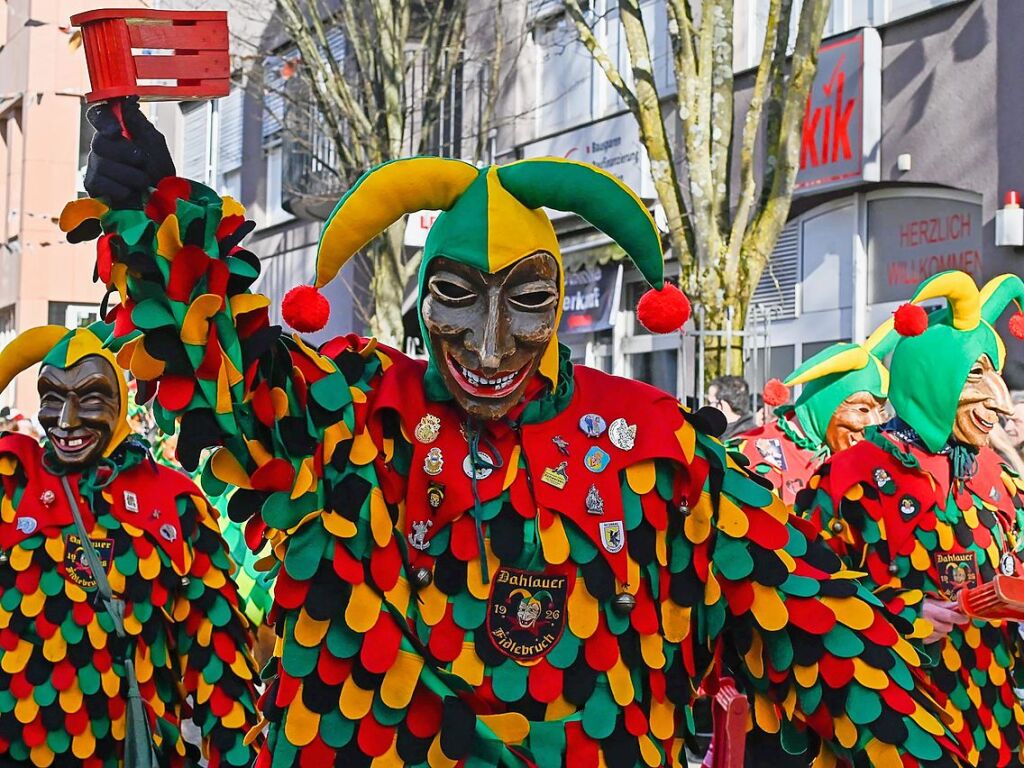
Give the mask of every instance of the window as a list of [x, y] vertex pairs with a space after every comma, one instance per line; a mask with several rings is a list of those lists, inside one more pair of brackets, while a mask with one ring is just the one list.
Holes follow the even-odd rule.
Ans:
[[799, 279], [800, 229], [798, 222], [790, 222], [785, 228], [777, 241], [770, 260], [764, 271], [751, 299], [749, 317], [766, 314], [773, 320], [793, 318], [796, 313], [796, 286]]
[[[16, 337], [16, 305], [12, 304], [0, 309], [0, 349], [5, 347]], [[16, 394], [17, 380], [0, 393], [0, 406], [13, 406]]]
[[266, 148], [265, 215], [263, 226], [273, 226], [284, 222], [292, 218], [291, 214], [283, 208], [282, 182], [283, 178], [283, 153], [282, 144], [278, 143], [272, 147]]
[[63, 326], [72, 329], [87, 326], [99, 320], [99, 306], [91, 304], [77, 304], [66, 302], [56, 302], [50, 301], [48, 305], [48, 324]]
[[592, 89], [594, 66], [590, 55], [580, 41], [572, 21], [567, 15], [562, 14], [536, 27], [533, 33], [538, 47], [537, 88], [539, 108], [537, 114], [537, 135], [552, 134], [573, 126], [588, 122], [593, 118]]
[[210, 185], [212, 166], [210, 135], [213, 121], [213, 102], [203, 101], [182, 104], [183, 122], [183, 155], [181, 173], [183, 177]]

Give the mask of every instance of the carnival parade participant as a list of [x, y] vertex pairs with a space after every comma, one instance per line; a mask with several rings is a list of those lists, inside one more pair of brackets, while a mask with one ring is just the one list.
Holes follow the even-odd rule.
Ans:
[[[1008, 304], [1024, 300], [1024, 283], [1015, 275], [1002, 275], [979, 291], [969, 275], [952, 270], [922, 282], [911, 303], [899, 308], [892, 323], [901, 337], [892, 355], [889, 398], [897, 417], [879, 429], [868, 429], [866, 440], [833, 457], [812, 481], [813, 492], [798, 504], [852, 568], [866, 572], [865, 581], [892, 611], [915, 625], [913, 636], [935, 663], [927, 671], [940, 693], [972, 766], [1020, 766], [1024, 713], [1014, 691], [1013, 677], [1019, 648], [1016, 624], [968, 619], [956, 602], [959, 592], [991, 581], [996, 574], [1021, 575], [1020, 530], [1024, 500], [1021, 481], [988, 446], [990, 430], [1013, 408], [1000, 372], [1006, 351], [993, 326]], [[945, 297], [948, 307], [926, 314], [918, 303]], [[1016, 314], [1009, 325], [1016, 336], [1024, 336], [1024, 315]]]
[[215, 520], [201, 491], [185, 476], [156, 465], [145, 442], [133, 435], [127, 419], [128, 391], [123, 371], [103, 343], [113, 328], [100, 324], [71, 331], [59, 326], [37, 327], [19, 336], [0, 352], [0, 391], [22, 370], [42, 361], [38, 379], [44, 445], [22, 434], [0, 436], [0, 766], [126, 767], [197, 765], [200, 751], [184, 742], [181, 721], [189, 716], [201, 732], [210, 766], [250, 765], [256, 752], [244, 739], [257, 720], [251, 640], [230, 575], [232, 566]]
[[[841, 343], [830, 346], [807, 360], [782, 382], [772, 378], [765, 387], [764, 396], [767, 405], [777, 406], [776, 419], [734, 438], [732, 445], [747, 458], [751, 470], [769, 481], [786, 504], [792, 505], [819, 466], [829, 455], [849, 447], [862, 438], [865, 427], [880, 424], [890, 376], [881, 359], [891, 350], [894, 335], [882, 328], [863, 344]], [[803, 389], [794, 406], [784, 406], [789, 398], [789, 388], [801, 384]]]
[[[268, 299], [250, 292], [260, 261], [239, 244], [250, 228], [238, 204], [197, 183], [150, 173], [169, 164], [163, 140], [130, 102], [123, 108], [130, 142], [106, 106], [90, 112], [98, 131], [86, 179], [92, 198], [69, 204], [61, 219], [71, 241], [98, 236], [97, 274], [117, 295], [110, 344], [154, 393], [157, 421], [180, 420], [178, 458], [190, 468], [206, 446], [218, 446], [202, 478], [211, 493], [234, 485], [228, 513], [247, 522], [250, 545], [269, 539], [280, 562], [272, 614], [280, 650], [261, 704], [270, 729], [258, 765], [563, 766], [672, 766], [685, 764], [679, 737], [683, 709], [702, 680], [709, 691], [724, 669], [740, 676], [761, 707], [783, 702], [786, 716], [820, 733], [835, 755], [856, 765], [954, 765], [953, 746], [911, 672], [919, 657], [878, 604], [772, 493], [750, 480], [674, 398], [646, 385], [572, 365], [556, 337], [564, 289], [559, 244], [542, 206], [578, 213], [617, 240], [656, 290], [641, 302], [638, 314], [654, 331], [678, 328], [686, 318], [686, 297], [664, 283], [660, 237], [646, 207], [614, 177], [586, 164], [547, 158], [479, 169], [455, 160], [413, 157], [369, 170], [341, 200], [324, 227], [317, 262], [317, 285], [323, 286], [372, 238], [410, 211], [440, 209], [422, 254], [417, 307], [430, 360], [417, 362], [372, 340], [340, 336], [316, 348], [268, 323]], [[301, 333], [324, 326], [329, 306], [315, 288], [290, 292], [283, 302], [284, 318]]]

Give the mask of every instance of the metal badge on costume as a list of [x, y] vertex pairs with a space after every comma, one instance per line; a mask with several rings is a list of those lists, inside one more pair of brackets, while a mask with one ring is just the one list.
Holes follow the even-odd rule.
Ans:
[[[64, 570], [68, 580], [85, 590], [91, 590], [96, 588], [95, 576], [87, 561], [80, 537], [74, 534], [68, 534], [65, 541]], [[92, 545], [99, 557], [105, 571], [109, 572], [112, 556], [113, 538], [96, 539], [90, 538]]]
[[635, 424], [629, 425], [624, 418], [618, 418], [612, 422], [608, 429], [608, 433], [609, 439], [616, 448], [625, 451], [629, 451], [633, 449], [635, 442], [637, 427]]
[[783, 471], [788, 470], [788, 465], [783, 451], [781, 441], [776, 438], [761, 438], [756, 440], [755, 447], [759, 454], [770, 464]]
[[610, 455], [599, 447], [593, 445], [584, 458], [584, 463], [587, 469], [594, 473], [600, 473], [607, 467], [610, 461]]
[[614, 554], [622, 550], [625, 544], [625, 533], [622, 521], [611, 521], [600, 523], [600, 531], [601, 543], [605, 550], [612, 554]]
[[422, 417], [415, 428], [414, 432], [414, 436], [417, 441], [424, 444], [429, 444], [434, 442], [439, 435], [441, 424], [440, 420], [436, 415], [428, 414]]
[[547, 654], [560, 639], [566, 625], [567, 576], [556, 575], [502, 568], [495, 575], [487, 608], [487, 628], [491, 641], [500, 652], [513, 659], [520, 661], [536, 660]]

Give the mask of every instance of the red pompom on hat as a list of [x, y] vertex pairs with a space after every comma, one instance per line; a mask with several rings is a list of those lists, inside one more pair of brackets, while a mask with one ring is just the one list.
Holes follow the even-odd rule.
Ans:
[[915, 304], [908, 303], [900, 306], [894, 313], [894, 328], [901, 337], [911, 337], [921, 335], [928, 327], [928, 315], [925, 309]]
[[1018, 311], [1009, 319], [1009, 329], [1012, 335], [1018, 339], [1024, 340], [1024, 312]]
[[771, 378], [765, 385], [762, 393], [762, 397], [764, 404], [770, 407], [775, 407], [780, 406], [788, 402], [790, 394], [789, 388], [778, 378]]
[[691, 313], [691, 305], [684, 293], [676, 286], [666, 282], [661, 290], [653, 289], [649, 290], [643, 295], [638, 303], [636, 311], [639, 321], [645, 328], [653, 333], [669, 333], [677, 330], [682, 327], [689, 318]]
[[313, 333], [323, 329], [327, 324], [330, 314], [330, 306], [328, 301], [315, 286], [307, 285], [300, 285], [288, 291], [282, 303], [282, 315], [286, 324], [300, 333]]

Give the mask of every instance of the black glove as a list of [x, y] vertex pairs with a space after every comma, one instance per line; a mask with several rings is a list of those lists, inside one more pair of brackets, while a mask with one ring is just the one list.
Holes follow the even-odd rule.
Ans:
[[106, 200], [115, 208], [139, 207], [145, 193], [165, 177], [175, 175], [175, 169], [163, 136], [141, 113], [136, 97], [122, 100], [122, 115], [131, 139], [124, 138], [118, 121], [110, 104], [102, 103], [92, 106], [87, 113], [87, 118], [97, 131], [92, 140], [84, 184], [90, 196]]

